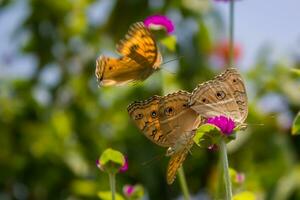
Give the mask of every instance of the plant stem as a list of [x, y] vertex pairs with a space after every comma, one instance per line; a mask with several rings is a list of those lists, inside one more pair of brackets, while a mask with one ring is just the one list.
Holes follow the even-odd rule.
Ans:
[[190, 197], [187, 185], [185, 176], [184, 171], [182, 166], [181, 166], [178, 171], [178, 173], [180, 184], [183, 194], [185, 200], [190, 200]]
[[234, 4], [235, 0], [230, 0], [229, 13], [229, 63], [229, 67], [233, 67], [234, 63]]
[[116, 187], [115, 174], [116, 173], [109, 173], [110, 188], [111, 190], [112, 196], [112, 200], [115, 200]]
[[226, 200], [231, 200], [232, 198], [232, 191], [231, 182], [229, 174], [229, 168], [227, 155], [227, 151], [225, 139], [221, 139], [220, 146], [220, 156], [223, 172], [223, 179], [225, 187]]

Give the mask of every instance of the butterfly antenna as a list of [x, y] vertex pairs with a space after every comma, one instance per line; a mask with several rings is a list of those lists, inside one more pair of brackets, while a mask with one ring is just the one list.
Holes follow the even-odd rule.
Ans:
[[[184, 57], [182, 56], [180, 56], [180, 57], [169, 60], [161, 64], [161, 66], [162, 66], [170, 62], [181, 59], [182, 58]], [[176, 73], [170, 71], [164, 68], [160, 68], [163, 70], [169, 73], [170, 74], [175, 75]]]
[[157, 160], [158, 160], [164, 157], [166, 155], [164, 154], [160, 154], [155, 156], [149, 160], [142, 163], [141, 165], [145, 166], [150, 164]]
[[161, 66], [162, 66], [168, 63], [173, 61], [178, 60], [184, 57], [185, 56], [179, 56], [179, 57], [172, 59], [162, 63]]

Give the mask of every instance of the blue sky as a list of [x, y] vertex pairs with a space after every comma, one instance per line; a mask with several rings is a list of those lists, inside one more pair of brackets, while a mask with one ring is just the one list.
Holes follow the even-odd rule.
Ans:
[[[259, 49], [264, 45], [272, 45], [274, 59], [283, 60], [292, 60], [294, 54], [297, 52], [298, 56], [300, 55], [300, 0], [274, 0], [270, 1], [256, 0], [237, 0], [235, 8], [235, 38], [243, 47], [243, 58], [240, 64], [242, 68], [246, 68], [253, 64], [257, 55]], [[24, 55], [18, 51], [18, 46], [26, 39], [28, 32], [21, 33], [17, 36], [12, 36], [13, 33], [28, 13], [28, 9], [26, 9], [26, 4], [24, 0], [19, 0], [4, 11], [0, 12], [0, 78], [20, 76], [27, 76], [31, 74], [35, 68], [35, 60], [33, 56], [28, 55]], [[221, 11], [226, 20], [228, 17], [228, 3], [220, 2], [215, 4], [217, 9]]]
[[[241, 42], [244, 49], [244, 55], [243, 60], [241, 63], [242, 67], [247, 67], [254, 63], [255, 58], [259, 48], [265, 45], [272, 45], [274, 52], [274, 59], [288, 59], [293, 56], [292, 52], [300, 54], [300, 1], [298, 0], [243, 0], [238, 0], [235, 4], [235, 35], [236, 41]], [[221, 11], [225, 18], [228, 19], [228, 4], [221, 2], [217, 4], [217, 8]]]

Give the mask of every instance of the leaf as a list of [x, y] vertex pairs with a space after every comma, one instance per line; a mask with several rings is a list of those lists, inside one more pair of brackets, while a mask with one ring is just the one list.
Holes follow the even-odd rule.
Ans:
[[167, 47], [167, 49], [168, 49], [173, 52], [176, 50], [176, 46], [177, 40], [176, 36], [172, 35], [165, 37], [159, 41], [163, 44], [163, 45]]
[[196, 144], [201, 147], [206, 148], [210, 147], [211, 145], [218, 144], [223, 136], [224, 138], [225, 136], [226, 142], [228, 142], [234, 139], [235, 139], [235, 132], [228, 136], [223, 135], [218, 127], [215, 126], [211, 124], [204, 124], [198, 128], [195, 135], [193, 139]]
[[297, 75], [300, 76], [300, 69], [292, 68], [291, 71]]
[[300, 133], [300, 113], [299, 111], [293, 122], [292, 129], [292, 135], [299, 135]]
[[[112, 200], [112, 196], [111, 191], [101, 191], [99, 192], [98, 193], [98, 197], [102, 200]], [[118, 200], [124, 200], [124, 199], [120, 194], [116, 193], [115, 199]]]
[[220, 129], [213, 125], [209, 124], [205, 124], [201, 126], [200, 126], [196, 132], [196, 133], [193, 139], [196, 144], [201, 147], [207, 148], [212, 145], [215, 144], [219, 143], [220, 137], [221, 139], [221, 134]]

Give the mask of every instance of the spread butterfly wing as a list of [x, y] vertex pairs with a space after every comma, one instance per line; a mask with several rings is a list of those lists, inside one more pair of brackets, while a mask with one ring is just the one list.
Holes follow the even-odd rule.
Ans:
[[197, 86], [197, 88], [193, 91], [190, 103], [191, 108], [198, 112], [202, 116], [207, 117], [205, 118], [221, 115], [228, 116], [234, 119], [235, 122], [240, 124], [243, 123], [247, 116], [248, 112], [248, 107], [246, 90], [241, 76], [236, 69], [228, 69], [223, 73], [212, 80], [204, 83]]
[[129, 30], [124, 39], [121, 40], [117, 45], [117, 51], [121, 54], [121, 58], [114, 58], [103, 56], [99, 57], [96, 62], [96, 75], [99, 85], [103, 86], [118, 85], [123, 85], [132, 82], [137, 81], [144, 80], [152, 74], [160, 66], [162, 59], [154, 39], [149, 30], [144, 26], [142, 22], [138, 22], [130, 26]]
[[96, 62], [97, 68], [96, 66], [96, 71], [95, 73], [100, 86], [123, 85], [128, 84], [126, 83], [134, 82], [139, 80], [143, 80], [149, 76], [153, 71], [151, 68], [145, 68], [143, 67], [138, 63], [134, 60], [130, 59], [129, 57], [115, 58], [108, 57], [104, 56], [100, 56], [97, 60]]
[[190, 93], [182, 91], [179, 91], [163, 97], [158, 96], [154, 96], [147, 100], [143, 101], [138, 101], [133, 103], [129, 105], [127, 109], [130, 116], [134, 121], [138, 128], [142, 131], [145, 136], [153, 142], [161, 146], [166, 147], [170, 147], [174, 146], [184, 132], [190, 131], [196, 129], [200, 123], [200, 119], [197, 113], [193, 110], [188, 107], [188, 101], [190, 98]]
[[197, 129], [201, 121], [199, 115], [192, 109], [188, 107], [188, 103], [190, 99], [191, 94], [185, 91], [179, 91], [174, 93], [169, 94], [161, 98], [159, 108], [159, 120], [162, 132], [163, 132], [164, 138], [172, 146], [174, 146], [186, 132], [190, 132]]
[[120, 54], [124, 56], [129, 57], [142, 65], [146, 67], [152, 67], [156, 70], [162, 62], [162, 58], [157, 46], [157, 45], [153, 36], [147, 27], [146, 28], [142, 22], [137, 22], [130, 26], [127, 34], [126, 34], [124, 39], [120, 40], [118, 44], [117, 45], [117, 50]]
[[145, 136], [153, 142], [161, 146], [165, 147], [169, 147], [171, 145], [166, 141], [162, 140], [163, 136], [163, 134], [159, 120], [159, 104], [161, 97], [156, 95], [144, 101], [136, 101], [129, 105], [127, 109], [130, 116], [133, 120], [136, 125]]

